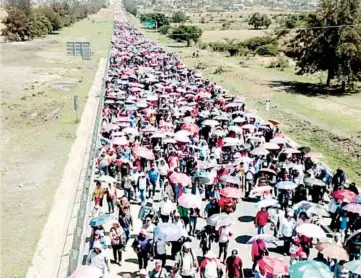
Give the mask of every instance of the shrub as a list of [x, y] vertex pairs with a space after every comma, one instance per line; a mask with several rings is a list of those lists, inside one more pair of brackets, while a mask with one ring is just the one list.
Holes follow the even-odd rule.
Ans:
[[168, 19], [165, 15], [166, 14], [158, 13], [149, 13], [145, 14], [142, 14], [140, 17], [140, 21], [142, 22], [150, 20], [156, 21], [157, 23], [157, 28], [159, 28], [163, 26], [164, 25], [170, 25], [170, 23]]
[[222, 25], [222, 30], [226, 30], [230, 29], [231, 23], [230, 21], [225, 21], [227, 22], [223, 22]]
[[192, 41], [196, 43], [198, 41], [202, 34], [202, 28], [201, 30], [198, 26], [192, 25], [183, 25], [173, 29], [169, 36], [172, 39], [179, 41], [185, 41], [187, 42], [187, 46], [189, 46]]
[[279, 49], [277, 45], [273, 44], [265, 44], [267, 45], [262, 45], [256, 48], [254, 52], [254, 55], [265, 56], [275, 56], [279, 53]]
[[137, 15], [137, 9], [135, 1], [131, 0], [124, 0], [123, 3], [124, 3], [124, 7], [126, 11], [127, 12], [135, 16]]
[[198, 43], [198, 47], [202, 50], [204, 50], [208, 48], [209, 44], [206, 42], [199, 41]]
[[222, 68], [224, 67], [218, 66], [214, 71], [213, 73], [216, 74], [222, 74], [227, 71]]
[[16, 9], [9, 9], [7, 17], [1, 22], [6, 26], [2, 31], [2, 36], [4, 36], [7, 40], [12, 41], [24, 41], [33, 39], [34, 36], [32, 32], [32, 26], [24, 12], [21, 11]]
[[217, 42], [213, 42], [209, 43], [209, 47], [210, 47], [212, 51], [219, 52], [223, 52], [227, 51], [228, 47], [227, 43], [226, 42], [218, 41]]
[[172, 22], [177, 23], [182, 23], [186, 22], [187, 19], [185, 14], [183, 14], [185, 13], [181, 11], [177, 11], [177, 12], [173, 14], [172, 18]]
[[171, 26], [169, 25], [164, 25], [158, 29], [159, 33], [164, 34], [162, 35], [167, 35], [169, 32], [171, 28]]
[[64, 23], [60, 15], [55, 12], [50, 6], [41, 6], [43, 7], [39, 8], [39, 12], [43, 13], [49, 20], [51, 23], [53, 31], [57, 31], [61, 29], [63, 27], [63, 23]]
[[35, 37], [43, 37], [49, 34], [53, 31], [52, 25], [49, 19], [42, 13], [36, 10], [33, 10], [30, 15], [29, 20], [31, 22], [33, 33]]
[[286, 56], [282, 53], [281, 52], [278, 56], [277, 54], [277, 59], [272, 61], [269, 66], [271, 68], [279, 68], [282, 72], [285, 68], [289, 67], [289, 62]]
[[277, 44], [277, 43], [276, 39], [271, 37], [272, 36], [257, 36], [259, 37], [252, 38], [245, 41], [244, 44], [249, 50], [254, 51], [260, 46], [270, 44]]

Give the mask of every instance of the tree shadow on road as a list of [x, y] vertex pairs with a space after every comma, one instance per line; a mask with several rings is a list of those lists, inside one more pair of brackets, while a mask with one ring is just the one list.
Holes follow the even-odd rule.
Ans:
[[137, 272], [122, 272], [124, 271], [117, 273], [117, 275], [125, 278], [134, 278], [138, 276], [136, 276]]
[[268, 83], [270, 87], [277, 89], [282, 89], [289, 93], [295, 94], [299, 94], [307, 96], [336, 96], [340, 97], [351, 94], [352, 92], [343, 92], [340, 86], [335, 86], [327, 87], [323, 84], [318, 83], [314, 83], [294, 81], [270, 81]]
[[253, 222], [255, 218], [256, 217], [250, 216], [242, 216], [238, 218], [238, 221], [246, 223]]
[[125, 262], [136, 264], [138, 264], [138, 259], [136, 258], [128, 258], [130, 259], [125, 259]]
[[283, 246], [277, 246], [275, 247], [269, 247], [267, 248], [269, 252], [277, 253], [282, 255], [284, 254], [283, 251]]
[[247, 235], [240, 235], [242, 236], [238, 236], [235, 240], [236, 242], [242, 244], [246, 244], [251, 238], [251, 236]]

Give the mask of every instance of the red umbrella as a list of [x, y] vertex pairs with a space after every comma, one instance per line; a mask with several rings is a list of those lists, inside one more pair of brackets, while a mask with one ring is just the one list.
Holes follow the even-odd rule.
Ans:
[[196, 133], [198, 133], [200, 129], [196, 124], [192, 123], [184, 123], [181, 127], [182, 130], [184, 130], [188, 131], [193, 134]]
[[152, 150], [147, 149], [146, 147], [139, 146], [134, 148], [133, 149], [133, 150], [136, 156], [142, 157], [148, 160], [154, 160], [155, 158]]
[[281, 124], [280, 123], [279, 121], [272, 119], [268, 120], [268, 122], [269, 122], [276, 126], [277, 125]]
[[288, 266], [284, 261], [283, 259], [275, 257], [270, 257], [266, 256], [259, 260], [258, 262], [261, 272], [265, 274], [268, 273], [275, 275], [279, 274], [280, 275], [284, 274], [288, 274]]
[[349, 190], [343, 189], [339, 190], [338, 189], [335, 193], [334, 191], [334, 197], [339, 200], [342, 200], [343, 202], [347, 202], [349, 203], [354, 201], [357, 197], [357, 195], [353, 192]]
[[169, 178], [170, 182], [174, 184], [178, 184], [179, 183], [185, 186], [191, 184], [192, 182], [190, 177], [183, 173], [181, 173], [175, 172], [171, 174]]
[[233, 198], [237, 199], [242, 197], [242, 191], [240, 189], [232, 187], [227, 187], [223, 189], [220, 192], [221, 195], [229, 198]]

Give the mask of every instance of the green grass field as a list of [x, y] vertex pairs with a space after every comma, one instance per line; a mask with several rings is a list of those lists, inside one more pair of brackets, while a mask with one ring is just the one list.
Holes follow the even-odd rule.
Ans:
[[[2, 147], [1, 154], [4, 167], [1, 172], [2, 184], [1, 229], [1, 252], [2, 260], [1, 277], [24, 277], [33, 255], [36, 245], [52, 204], [54, 194], [60, 181], [70, 148], [75, 138], [77, 123], [75, 113], [73, 109], [73, 95], [77, 94], [79, 98], [80, 117], [101, 58], [107, 58], [109, 49], [112, 30], [112, 12], [108, 10], [101, 10], [98, 14], [79, 22], [68, 28], [63, 29], [59, 34], [48, 36], [47, 38], [19, 44], [12, 43], [2, 45], [2, 51], [7, 56], [2, 61], [2, 75], [6, 77], [2, 86]], [[91, 42], [92, 56], [91, 61], [83, 61], [78, 57], [67, 57], [65, 50], [66, 41], [87, 41]]]

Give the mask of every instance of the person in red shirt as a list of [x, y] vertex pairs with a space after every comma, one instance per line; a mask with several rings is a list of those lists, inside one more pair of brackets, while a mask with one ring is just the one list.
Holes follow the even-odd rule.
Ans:
[[228, 278], [244, 278], [243, 268], [243, 264], [242, 260], [238, 255], [238, 251], [235, 249], [233, 249], [231, 254], [232, 255], [228, 257], [226, 261], [226, 273]]
[[257, 234], [264, 234], [264, 227], [268, 222], [269, 218], [269, 214], [266, 208], [261, 208], [261, 212], [260, 210], [256, 215], [254, 225], [255, 223], [255, 227], [257, 227]]

